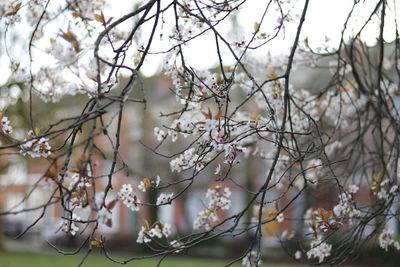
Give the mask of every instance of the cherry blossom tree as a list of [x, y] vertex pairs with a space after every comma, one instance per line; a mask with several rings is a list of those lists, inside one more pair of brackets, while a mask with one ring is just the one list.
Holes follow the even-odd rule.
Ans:
[[[135, 1], [132, 8], [119, 17], [111, 17], [110, 4], [103, 0], [80, 1], [18, 0], [0, 1], [2, 69], [6, 74], [0, 96], [0, 162], [22, 157], [45, 167], [24, 198], [15, 209], [2, 211], [0, 215], [5, 216], [37, 210], [40, 215], [23, 231], [22, 236], [40, 222], [49, 207], [60, 205], [62, 223], [59, 230], [68, 235], [83, 237], [83, 242], [71, 253], [52, 245], [59, 253], [70, 254], [86, 251], [82, 263], [97, 246], [112, 261], [124, 264], [134, 260], [182, 253], [204, 242], [218, 238], [239, 238], [247, 236], [250, 241], [241, 255], [228, 264], [239, 262], [246, 266], [260, 266], [266, 225], [296, 220], [300, 226], [275, 237], [283, 247], [294, 243], [299, 249], [286, 251], [294, 260], [314, 264], [340, 264], [354, 257], [362, 247], [375, 242], [384, 250], [400, 250], [400, 245], [386, 225], [389, 220], [399, 221], [399, 109], [400, 81], [398, 4], [395, 0], [352, 1], [340, 26], [340, 34], [318, 43], [312, 41], [306, 31], [322, 25], [307, 25], [314, 0], [287, 1], [211, 0]], [[178, 233], [176, 227], [151, 215], [140, 227], [135, 242], [147, 245], [153, 253], [116, 261], [108, 251], [107, 237], [99, 233], [100, 225], [112, 225], [114, 206], [119, 202], [132, 212], [170, 205], [185, 198], [198, 184], [205, 185], [202, 205], [188, 233]], [[132, 171], [132, 164], [121, 155], [124, 127], [141, 128], [142, 124], [124, 120], [125, 116], [143, 117], [143, 112], [126, 114], [130, 107], [160, 115], [152, 122], [151, 142], [144, 138], [141, 145], [156, 159], [168, 160], [170, 169], [168, 174], [150, 173], [152, 178], [140, 177], [136, 181], [117, 186], [118, 175]], [[157, 69], [168, 83], [158, 104], [154, 102], [155, 89], [146, 85], [142, 70], [146, 69]], [[37, 190], [43, 187], [49, 192], [46, 201], [28, 209], [21, 206]], [[71, 116], [70, 112], [59, 117], [54, 115], [65, 100], [80, 114]], [[247, 202], [233, 212], [232, 191], [243, 193]], [[258, 9], [250, 18], [254, 21], [249, 25], [242, 22], [244, 11]], [[194, 53], [211, 63], [209, 68], [200, 67]], [[24, 120], [19, 119], [14, 108], [22, 105]], [[281, 48], [279, 53], [271, 52], [276, 42]], [[118, 197], [109, 199], [112, 191]]]

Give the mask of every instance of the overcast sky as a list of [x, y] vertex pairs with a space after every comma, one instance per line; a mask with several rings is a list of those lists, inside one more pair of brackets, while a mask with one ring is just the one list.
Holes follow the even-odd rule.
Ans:
[[[325, 36], [330, 38], [329, 45], [333, 47], [337, 46], [345, 20], [353, 4], [352, 0], [311, 0], [306, 20], [303, 29], [302, 38], [307, 37], [311, 47], [316, 48], [323, 44], [327, 44]], [[229, 21], [219, 26], [221, 31], [226, 33], [227, 37], [234, 41], [237, 37], [237, 41], [249, 39], [254, 30], [253, 25], [260, 20], [268, 1], [248, 0], [238, 15], [239, 29], [235, 28], [234, 32], [227, 32], [231, 25]], [[218, 63], [212, 35], [208, 34], [185, 47], [186, 54], [191, 65], [198, 69], [203, 69], [213, 67]], [[275, 40], [258, 50], [257, 57], [263, 57], [268, 51], [273, 55], [286, 54], [292, 45], [298, 23], [287, 24]], [[355, 12], [356, 16], [349, 24], [349, 28], [358, 29], [373, 9], [376, 1], [366, 0]], [[119, 17], [132, 9], [127, 2], [135, 2], [122, 0], [109, 1], [110, 8], [104, 11], [107, 17]], [[162, 59], [159, 55], [149, 55], [146, 63], [141, 70], [147, 77], [159, 73]], [[370, 45], [375, 44], [378, 29], [377, 24], [371, 24], [366, 28], [362, 38]], [[277, 21], [272, 12], [267, 16], [260, 30], [272, 34]], [[156, 37], [150, 51], [155, 52], [163, 51], [170, 45], [167, 37], [162, 40]], [[394, 36], [394, 28], [393, 19], [389, 17], [385, 30], [386, 41], [392, 41]], [[3, 66], [8, 66], [8, 62], [3, 49], [0, 61], [2, 68], [2, 74], [0, 78], [0, 83], [4, 83], [7, 78], [7, 69]], [[165, 16], [164, 34], [168, 34], [167, 29], [172, 27], [173, 17]], [[21, 25], [18, 30], [25, 41], [29, 35], [28, 27]], [[47, 41], [58, 32], [57, 25], [46, 32], [47, 37], [42, 40]], [[294, 13], [298, 13], [303, 6], [304, 0], [292, 1], [296, 3], [293, 8]], [[226, 64], [234, 63], [234, 59], [230, 55], [229, 51], [225, 49], [224, 55]], [[15, 57], [23, 58], [18, 49], [13, 52]], [[400, 11], [400, 1], [393, 0], [392, 6], [396, 5]], [[148, 24], [143, 32], [148, 31], [152, 25]], [[48, 62], [53, 62], [50, 58]]]

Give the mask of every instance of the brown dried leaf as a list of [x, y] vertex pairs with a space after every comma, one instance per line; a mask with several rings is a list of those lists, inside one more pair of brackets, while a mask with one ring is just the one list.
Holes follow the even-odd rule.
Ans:
[[108, 209], [110, 211], [115, 207], [117, 202], [118, 202], [118, 199], [115, 199], [111, 201], [106, 205], [106, 209]]
[[218, 112], [214, 117], [215, 120], [221, 120], [219, 119], [223, 118], [224, 112], [222, 109], [218, 111]]
[[216, 84], [218, 84], [218, 85], [223, 83], [223, 79], [221, 75], [222, 74], [217, 74], [216, 79]]
[[202, 114], [206, 117], [204, 118], [211, 119], [212, 119], [212, 115], [211, 111], [209, 107], [207, 107], [207, 112], [202, 112]]
[[17, 12], [21, 7], [22, 3], [21, 2], [19, 3], [13, 7], [13, 10]]
[[55, 180], [57, 178], [58, 174], [58, 168], [56, 164], [53, 164], [46, 172], [44, 175], [44, 177], [51, 178], [49, 179]]
[[16, 14], [18, 12], [12, 11], [10, 12], [5, 13], [4, 17], [6, 17], [11, 16]]
[[112, 220], [110, 219], [108, 219], [105, 224], [107, 224], [105, 225], [111, 228], [113, 224]]
[[83, 170], [86, 162], [87, 160], [86, 154], [84, 153], [83, 152], [77, 160], [76, 163], [78, 169]]
[[74, 12], [73, 11], [72, 16], [76, 18], [80, 18], [84, 19], [83, 15], [79, 14], [81, 13]]
[[5, 17], [15, 15], [20, 9], [22, 5], [22, 3], [20, 3], [16, 4], [13, 8], [12, 6], [12, 11], [8, 12], [4, 15]]
[[105, 19], [103, 13], [99, 14], [94, 14], [94, 19], [100, 23], [104, 25], [105, 23]]
[[148, 221], [146, 219], [144, 222], [146, 229], [150, 229], [150, 226]]

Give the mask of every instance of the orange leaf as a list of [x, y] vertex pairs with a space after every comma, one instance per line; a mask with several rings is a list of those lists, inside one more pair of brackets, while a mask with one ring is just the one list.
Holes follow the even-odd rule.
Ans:
[[152, 184], [149, 178], [144, 178], [143, 181], [145, 185], [146, 189], [148, 189], [152, 187]]

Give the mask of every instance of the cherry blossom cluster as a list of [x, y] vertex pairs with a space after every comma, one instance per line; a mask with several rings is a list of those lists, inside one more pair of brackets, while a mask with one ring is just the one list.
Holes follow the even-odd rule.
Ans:
[[171, 225], [167, 223], [162, 223], [158, 221], [158, 222], [154, 223], [152, 227], [148, 226], [142, 226], [137, 238], [136, 242], [139, 243], [147, 243], [151, 242], [154, 238], [161, 238], [163, 237], [168, 238], [171, 234]]
[[175, 193], [168, 193], [170, 194], [162, 193], [158, 196], [158, 197], [156, 201], [156, 205], [161, 205], [170, 204], [173, 198], [174, 194]]
[[260, 255], [254, 251], [250, 251], [242, 260], [242, 265], [249, 267], [260, 266], [262, 262], [261, 258], [260, 260]]
[[321, 263], [323, 262], [325, 258], [329, 257], [331, 255], [332, 245], [320, 239], [316, 239], [311, 242], [311, 248], [308, 252], [307, 250], [307, 258], [311, 259], [314, 258], [318, 258], [318, 262]]
[[[333, 209], [334, 215], [339, 218], [344, 218], [349, 220], [350, 224], [352, 224], [352, 220], [355, 218], [359, 218], [361, 216], [361, 212], [355, 206], [352, 194], [355, 194], [353, 193], [349, 193], [343, 192], [339, 197], [339, 202]], [[349, 190], [353, 192], [357, 192], [357, 190], [354, 186], [350, 186]]]
[[158, 127], [155, 127], [154, 130], [154, 134], [156, 137], [157, 141], [162, 141], [166, 136], [166, 135], [165, 131], [164, 131]]
[[79, 227], [77, 226], [75, 222], [81, 220], [81, 218], [74, 213], [73, 212], [71, 220], [64, 219], [62, 227], [62, 231], [66, 233], [68, 233], [74, 236], [75, 236], [78, 231], [79, 231]]
[[118, 197], [122, 200], [124, 205], [129, 208], [133, 211], [139, 211], [141, 203], [140, 198], [139, 200], [138, 196], [133, 193], [133, 189], [131, 185], [129, 184], [124, 184], [118, 193]]
[[231, 206], [231, 202], [230, 198], [231, 192], [228, 187], [223, 187], [219, 184], [208, 189], [207, 192], [206, 197], [208, 201], [207, 205], [198, 213], [196, 218], [193, 224], [193, 229], [197, 230], [204, 229], [208, 231], [212, 228], [215, 223], [219, 221], [218, 211], [223, 210], [229, 210]]
[[228, 187], [222, 187], [221, 185], [217, 185], [212, 187], [207, 190], [206, 197], [208, 201], [208, 208], [211, 209], [216, 209], [229, 210], [231, 206], [231, 200], [229, 199], [232, 193]]
[[172, 160], [171, 159], [170, 165], [171, 171], [181, 172], [182, 171], [190, 168], [200, 163], [199, 160], [199, 155], [196, 154], [195, 148], [191, 148], [189, 149], [188, 149], [178, 157]]
[[28, 139], [25, 139], [23, 144], [20, 147], [20, 154], [23, 155], [28, 155], [32, 157], [33, 158], [41, 157], [46, 158], [51, 155], [51, 147], [48, 143], [49, 139], [44, 137], [36, 137], [33, 131], [31, 129], [28, 133]]
[[374, 195], [376, 195], [378, 199], [381, 199], [387, 201], [392, 195], [392, 197], [397, 195], [399, 191], [398, 186], [396, 185], [390, 185], [390, 180], [388, 179], [383, 179], [381, 182], [382, 176], [378, 175], [374, 177], [373, 178], [374, 181], [371, 186], [371, 191], [372, 191]]
[[65, 181], [69, 181], [68, 189], [71, 193], [71, 197], [70, 197], [69, 201], [73, 207], [81, 208], [86, 206], [88, 203], [88, 197], [87, 188], [93, 187], [92, 186], [92, 185], [87, 177], [83, 176], [79, 173], [70, 172], [66, 172], [64, 178]]
[[0, 129], [3, 133], [7, 135], [11, 134], [13, 129], [8, 118], [9, 117], [3, 116], [0, 121]]
[[389, 248], [393, 248], [397, 250], [400, 250], [400, 245], [399, 241], [394, 240], [392, 236], [392, 233], [386, 229], [385, 228], [379, 236], [379, 243], [380, 247], [386, 250], [386, 252]]

